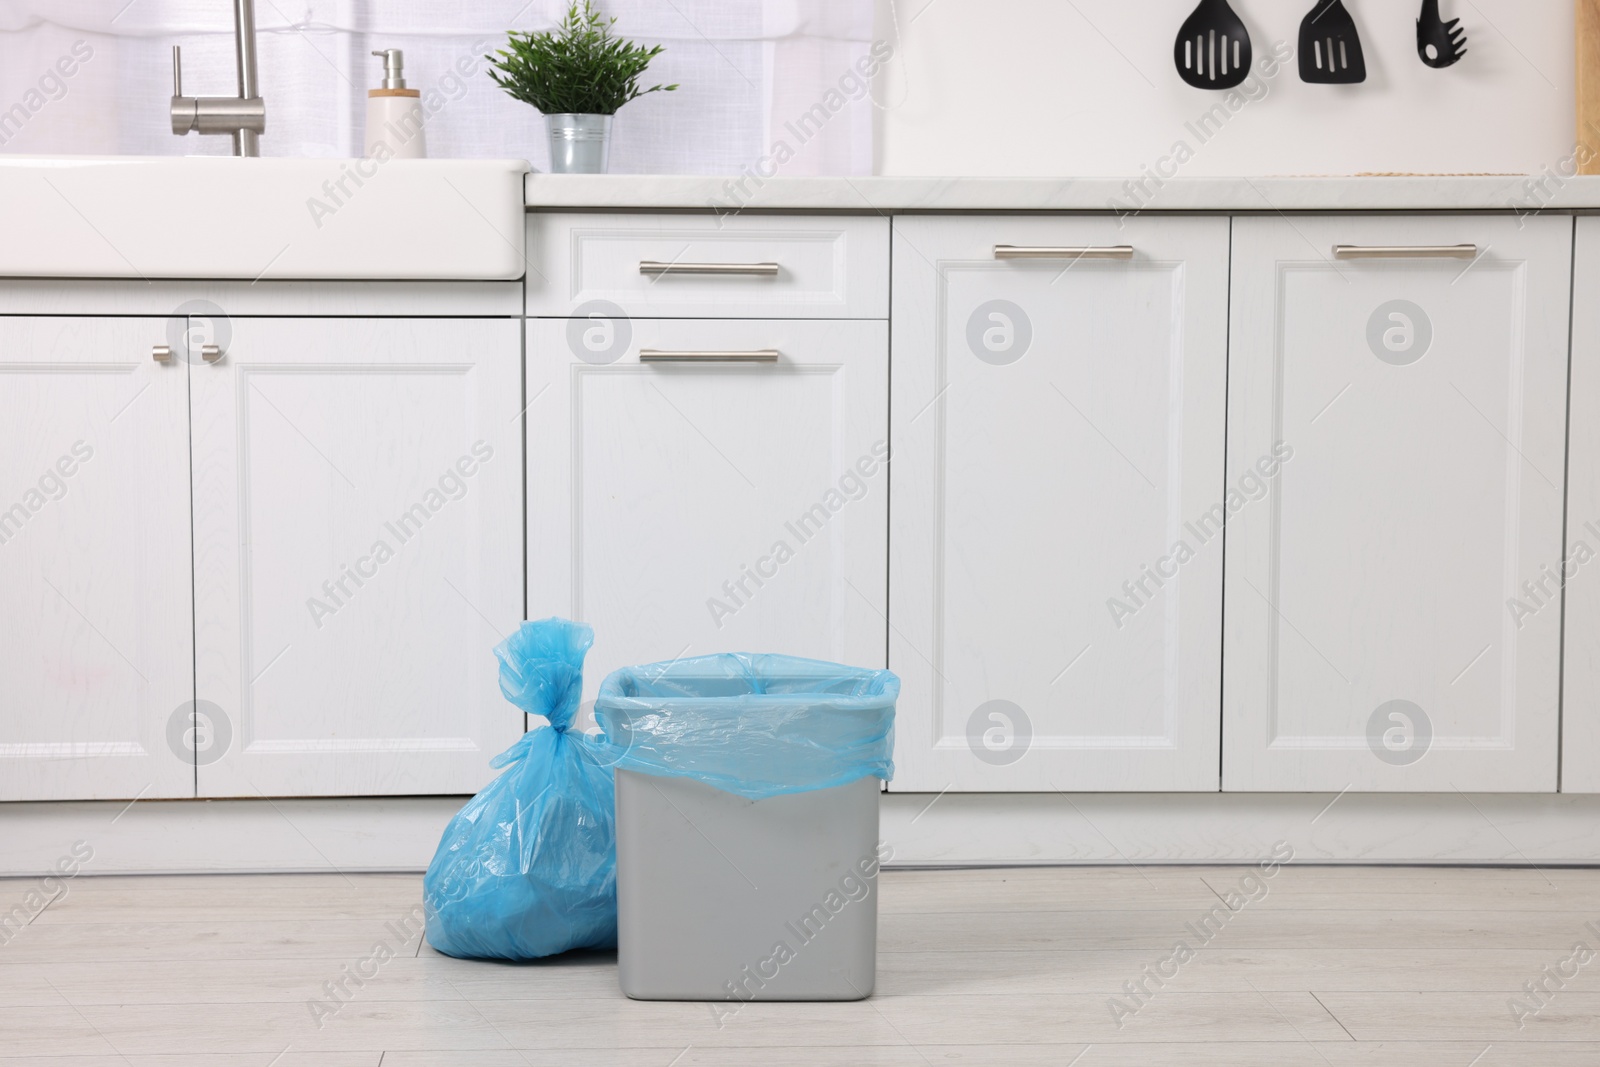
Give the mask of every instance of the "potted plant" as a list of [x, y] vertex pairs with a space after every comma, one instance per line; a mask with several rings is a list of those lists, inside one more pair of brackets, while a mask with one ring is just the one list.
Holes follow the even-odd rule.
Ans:
[[614, 18], [606, 19], [594, 10], [590, 0], [575, 0], [556, 29], [534, 33], [509, 32], [508, 48], [485, 58], [492, 65], [489, 74], [505, 92], [543, 112], [550, 141], [551, 171], [558, 173], [605, 173], [607, 166], [611, 116], [625, 104], [646, 93], [677, 90], [677, 84], [640, 89], [639, 78], [663, 48], [659, 45], [647, 48], [613, 35]]

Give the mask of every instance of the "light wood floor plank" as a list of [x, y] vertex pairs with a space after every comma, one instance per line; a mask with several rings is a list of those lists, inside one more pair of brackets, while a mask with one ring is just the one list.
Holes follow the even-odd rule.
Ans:
[[[101, 1051], [108, 1044], [122, 1055], [223, 1054], [251, 1053], [269, 1058], [288, 1048], [303, 1051], [350, 1053], [392, 1047], [416, 1050], [504, 1050], [512, 1047], [473, 1005], [458, 1001], [365, 1002], [350, 1002], [320, 1026], [304, 1003], [264, 1003], [207, 1005], [202, 1011], [191, 1005], [83, 1005], [74, 1010], [88, 1026]], [[91, 1051], [80, 1031], [75, 1031], [77, 1047], [64, 1051]], [[10, 1035], [11, 1022], [0, 1019], [0, 1042]], [[66, 1020], [58, 1009], [17, 1009], [29, 1013], [51, 1012]]]
[[1532, 1014], [1514, 1015], [1507, 994], [1473, 993], [1378, 993], [1345, 992], [1321, 994], [1324, 1004], [1359, 1041], [1376, 1041], [1414, 1039], [1433, 1040], [1456, 1039], [1499, 1043], [1508, 1042], [1583, 1041], [1600, 1044], [1600, 992], [1592, 991], [1600, 977], [1582, 970], [1567, 989], [1554, 992], [1543, 1009]]
[[[1438, 991], [1513, 992], [1550, 960], [1548, 950], [1442, 949], [1415, 950], [1400, 954], [1382, 949], [1235, 949], [1227, 946], [1202, 950], [1169, 980], [1171, 989], [1194, 992], [1305, 991]], [[877, 992], [884, 995], [1004, 995], [1061, 992], [1118, 993], [1124, 981], [1138, 978], [1146, 965], [1155, 966], [1166, 954], [1147, 951], [1106, 951], [1092, 949], [1018, 952], [994, 951], [908, 953], [879, 951]]]
[[[343, 875], [331, 871], [326, 873], [212, 874], [157, 875], [125, 874], [112, 875], [96, 873], [92, 867], [84, 867], [77, 877], [67, 880], [70, 887], [88, 892], [118, 892], [154, 894], [208, 892], [221, 888], [235, 887], [254, 892], [264, 889], [296, 889], [325, 890], [340, 886], [353, 885], [379, 891], [389, 882], [420, 886], [421, 875], [413, 872], [367, 873]], [[13, 896], [16, 891], [37, 883], [39, 878], [31, 876], [0, 876], [0, 896]]]
[[[233, 921], [182, 923], [150, 923], [138, 921], [132, 913], [123, 923], [77, 924], [33, 924], [18, 932], [0, 950], [0, 958], [9, 963], [93, 962], [105, 958], [141, 961], [212, 959], [245, 961], [263, 958], [287, 958], [348, 960], [367, 955], [379, 940], [399, 943], [387, 925], [401, 917], [377, 914], [356, 922], [335, 920], [276, 922], [254, 920], [246, 912]], [[414, 936], [406, 944], [414, 956], [419, 938]]]
[[[287, 1052], [273, 1067], [375, 1067], [382, 1056], [382, 1067], [749, 1067], [924, 1067], [937, 1064], [1025, 1067], [1203, 1067], [1465, 1067], [1477, 1058], [1476, 1067], [1593, 1067], [1600, 1059], [1600, 1043], [1483, 1046], [1468, 1042], [1308, 1043], [1234, 1042], [1202, 1045], [1184, 1044], [1073, 1045], [985, 1046], [891, 1046], [854, 1049], [831, 1047], [691, 1049], [661, 1047], [618, 1050], [365, 1052], [324, 1054]], [[260, 1055], [179, 1054], [175, 1055], [0, 1057], [0, 1067], [266, 1067], [269, 1059]]]
[[377, 917], [397, 922], [409, 916], [417, 923], [423, 914], [420, 890], [411, 887], [400, 893], [367, 894], [331, 887], [326, 891], [298, 890], [272, 890], [244, 893], [232, 888], [215, 894], [189, 893], [178, 895], [122, 895], [112, 898], [94, 898], [76, 891], [54, 902], [36, 917], [33, 925], [112, 924], [125, 923], [130, 914], [137, 914], [142, 922], [168, 924], [195, 923], [212, 924], [237, 921], [241, 914], [248, 914], [256, 921], [297, 922], [365, 922]]
[[147, 1056], [143, 1055], [124, 1056], [115, 1054], [102, 1056], [69, 1055], [65, 1056], [29, 1056], [16, 1058], [0, 1056], [0, 1067], [266, 1067], [270, 1060], [270, 1067], [377, 1067], [384, 1054], [382, 1050], [341, 1053], [300, 1053], [290, 1049], [275, 1061], [260, 1054], [180, 1054]]
[[[1429, 950], [1397, 954], [1379, 949], [1217, 949], [1202, 951], [1167, 982], [1172, 991], [1223, 993], [1318, 991], [1457, 991], [1513, 994], [1553, 958], [1548, 950]], [[324, 983], [340, 980], [354, 959], [210, 959], [23, 964], [0, 963], [0, 1007], [59, 1005], [63, 996], [75, 1004], [208, 1004], [298, 1001], [325, 996]], [[1075, 950], [878, 953], [878, 996], [1005, 996], [1080, 993], [1114, 995], [1161, 957], [1157, 952]], [[363, 1000], [593, 1000], [619, 996], [615, 953], [578, 954], [529, 963], [453, 960], [422, 946], [420, 957], [387, 960], [359, 991]]]
[[1484, 948], [1517, 949], [1569, 945], [1583, 934], [1584, 925], [1596, 912], [1429, 911], [1343, 910], [1274, 911], [1250, 906], [1231, 913], [1218, 900], [1214, 911], [978, 912], [888, 913], [880, 916], [879, 945], [884, 951], [983, 950], [1001, 946], [1019, 949], [1072, 948], [1166, 950], [1181, 940], [1193, 947], [1204, 939], [1194, 932], [1204, 921], [1210, 923], [1212, 945], [1231, 948], [1376, 948], [1399, 952], [1478, 945]]
[[1010, 869], [889, 872], [881, 882], [880, 908], [884, 913], [950, 910], [955, 907], [982, 907], [999, 911], [1079, 911], [1103, 909], [1110, 902], [1126, 910], [1170, 910], [1176, 907], [1207, 907], [1217, 899], [1203, 880], [1206, 872], [1196, 868], [1014, 868]]
[[689, 1049], [665, 1047], [598, 1051], [525, 1051], [505, 1053], [387, 1053], [382, 1067], [715, 1067], [929, 1067], [934, 1064], [968, 1067], [1159, 1067], [1469, 1067], [1593, 1067], [1600, 1062], [1600, 1044], [1497, 1046], [1461, 1042], [1360, 1044], [1350, 1043], [1221, 1042], [1217, 1043], [1094, 1045], [1013, 1045], [1001, 1047], [932, 1045], [875, 1047], [857, 1050], [831, 1047]]
[[801, 1043], [820, 1045], [896, 1045], [913, 1040], [939, 1044], [1009, 1044], [1130, 1041], [1134, 1040], [1203, 1041], [1225, 1035], [1244, 1040], [1288, 1040], [1303, 1036], [1315, 1040], [1349, 1040], [1345, 1033], [1308, 993], [1275, 993], [1260, 995], [1165, 993], [1146, 1005], [1120, 1029], [1101, 995], [1030, 996], [975, 1003], [967, 997], [889, 997], [839, 1004], [748, 1004], [720, 1020], [706, 1005], [639, 1001], [617, 1011], [583, 1010], [558, 1019], [540, 1018], [531, 1002], [503, 1001], [476, 1005], [517, 1048], [627, 1047], [666, 1044], [701, 1047], [779, 1047]]
[[[227, 960], [211, 959], [23, 964], [0, 964], [0, 1009], [10, 1006], [48, 1006], [62, 1003], [62, 997], [75, 1004], [245, 1004], [255, 1002], [295, 1002], [326, 997], [325, 982], [350, 982], [346, 968], [358, 962], [358, 956], [343, 958], [270, 958]], [[571, 954], [547, 961], [519, 963], [451, 959], [424, 948], [422, 959], [400, 957], [381, 962], [373, 976], [359, 985], [359, 999], [378, 1001], [541, 999], [562, 1000], [619, 997], [615, 953]], [[357, 976], [372, 970], [364, 966]]]

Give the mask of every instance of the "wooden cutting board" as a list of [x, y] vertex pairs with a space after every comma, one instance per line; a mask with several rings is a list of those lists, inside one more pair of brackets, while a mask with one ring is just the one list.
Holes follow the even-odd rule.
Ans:
[[1600, 0], [1575, 0], [1576, 61], [1575, 76], [1576, 106], [1576, 139], [1578, 144], [1587, 147], [1588, 151], [1579, 155], [1587, 162], [1580, 163], [1580, 174], [1600, 174]]

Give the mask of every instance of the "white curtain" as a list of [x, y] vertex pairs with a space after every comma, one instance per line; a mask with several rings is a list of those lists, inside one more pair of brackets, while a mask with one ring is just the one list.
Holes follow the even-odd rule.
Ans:
[[[860, 65], [871, 63], [872, 0], [600, 0], [595, 7], [618, 18], [617, 33], [666, 48], [646, 74], [644, 85], [680, 83], [680, 90], [651, 94], [626, 106], [613, 122], [612, 172], [731, 174], [747, 169], [792, 174], [870, 174], [875, 106], [867, 93], [855, 93]], [[350, 157], [362, 147], [366, 94], [382, 77], [373, 49], [403, 48], [408, 86], [440, 95], [426, 133], [430, 156], [524, 158], [544, 170], [548, 156], [540, 115], [506, 96], [487, 76], [482, 54], [503, 47], [507, 29], [536, 30], [554, 26], [566, 4], [556, 0], [256, 0], [260, 83], [268, 114], [262, 155]], [[231, 0], [0, 0], [0, 153], [128, 155], [228, 154], [230, 138], [170, 133], [171, 45], [182, 45], [186, 94], [234, 96], [236, 88]], [[786, 131], [806, 114], [830, 116], [802, 141]], [[781, 165], [770, 162], [779, 140], [788, 148]]]

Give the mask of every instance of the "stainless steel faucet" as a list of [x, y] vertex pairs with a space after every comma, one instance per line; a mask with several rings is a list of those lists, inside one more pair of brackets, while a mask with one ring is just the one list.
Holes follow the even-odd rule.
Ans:
[[231, 134], [234, 142], [234, 155], [242, 157], [259, 157], [259, 136], [265, 131], [265, 103], [258, 93], [254, 9], [254, 0], [234, 0], [238, 89], [238, 97], [191, 97], [182, 95], [181, 51], [178, 45], [173, 47], [174, 86], [170, 109], [172, 132], [182, 137], [192, 131], [202, 134]]

